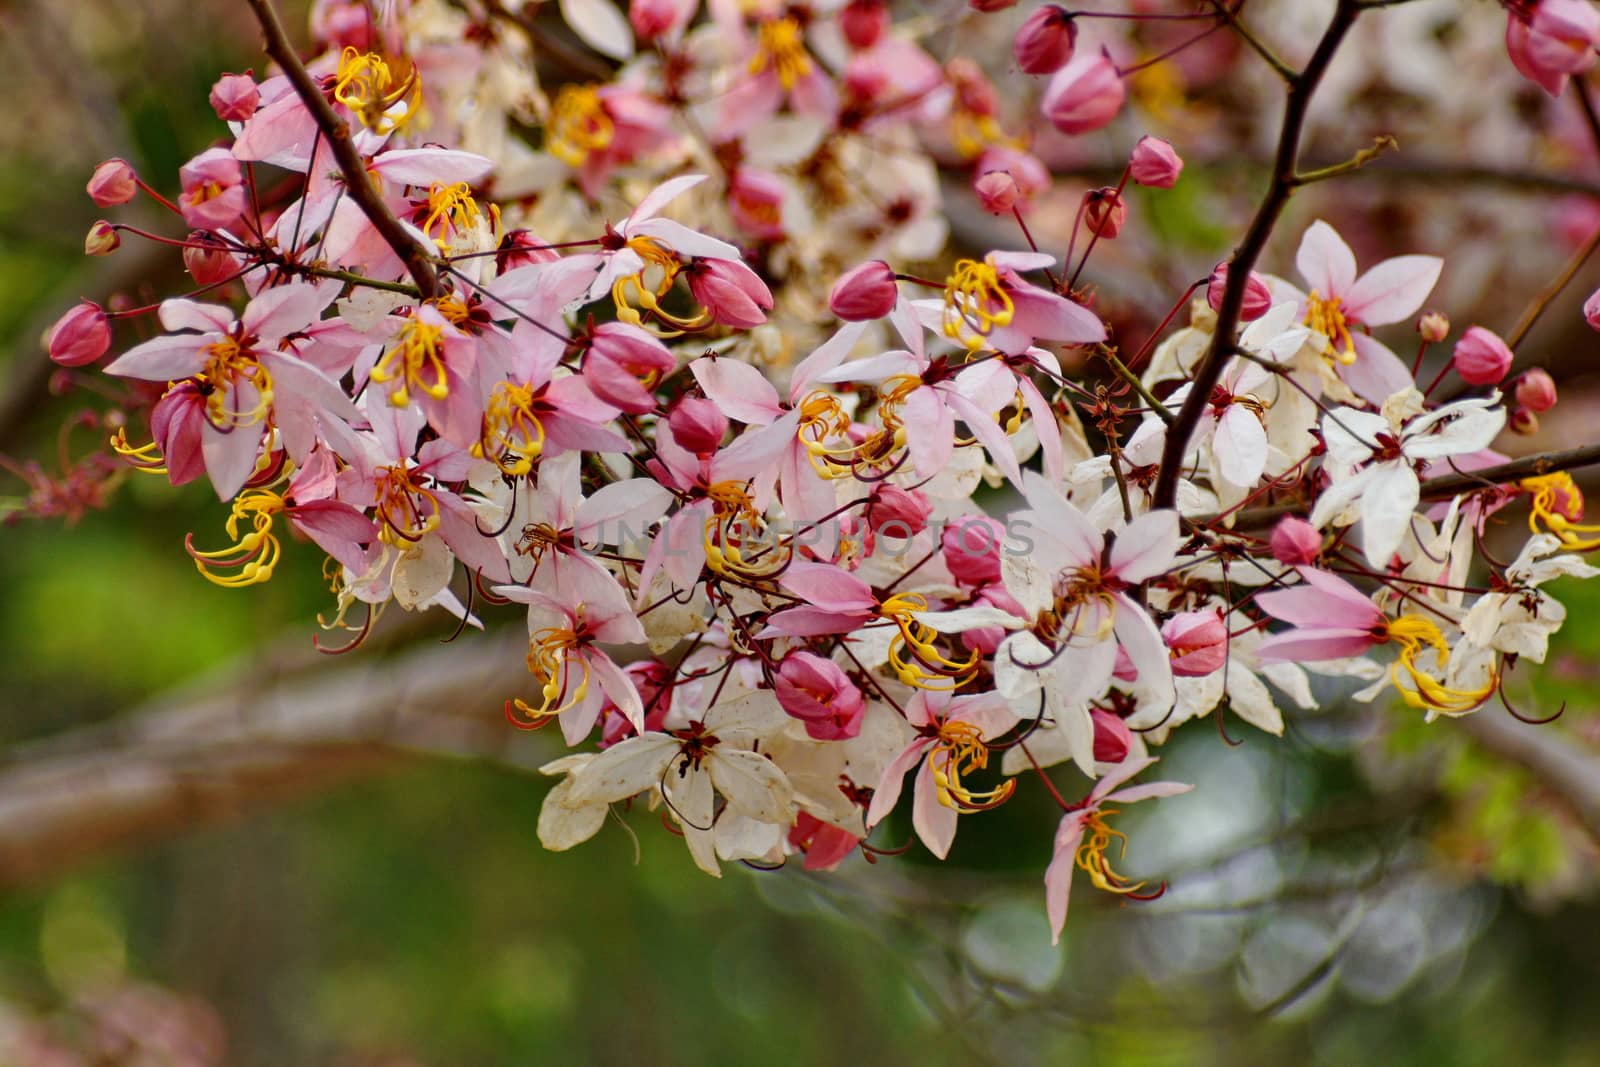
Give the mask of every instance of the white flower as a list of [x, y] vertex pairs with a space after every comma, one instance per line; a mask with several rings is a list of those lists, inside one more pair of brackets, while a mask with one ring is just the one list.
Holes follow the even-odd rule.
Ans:
[[1505, 573], [1510, 589], [1483, 595], [1471, 608], [1462, 625], [1465, 641], [1477, 646], [1543, 663], [1546, 656], [1549, 637], [1561, 628], [1566, 616], [1565, 606], [1539, 589], [1540, 585], [1559, 577], [1591, 578], [1600, 575], [1600, 571], [1573, 554], [1551, 555], [1560, 548], [1559, 540], [1550, 535], [1539, 535], [1530, 539]]

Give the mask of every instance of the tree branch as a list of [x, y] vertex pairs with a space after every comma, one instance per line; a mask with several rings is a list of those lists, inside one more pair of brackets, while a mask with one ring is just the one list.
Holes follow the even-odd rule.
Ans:
[[1522, 723], [1510, 716], [1486, 711], [1458, 719], [1452, 724], [1493, 755], [1528, 770], [1546, 788], [1557, 794], [1570, 805], [1590, 835], [1600, 842], [1600, 755], [1566, 731]]
[[368, 176], [365, 165], [351, 140], [349, 126], [333, 109], [320, 87], [300, 60], [270, 0], [246, 0], [257, 18], [265, 37], [265, 51], [282, 69], [321, 131], [344, 179], [346, 193], [361, 209], [378, 233], [403, 262], [424, 299], [436, 298], [441, 290], [432, 252], [406, 230], [384, 202]]
[[1362, 7], [1353, 0], [1341, 0], [1307, 66], [1291, 80], [1269, 187], [1245, 237], [1232, 259], [1211, 345], [1194, 375], [1193, 386], [1167, 434], [1153, 499], [1155, 508], [1170, 508], [1174, 505], [1183, 459], [1191, 437], [1208, 404], [1233, 347], [1249, 277], [1295, 187], [1300, 144], [1308, 107], [1323, 76]]

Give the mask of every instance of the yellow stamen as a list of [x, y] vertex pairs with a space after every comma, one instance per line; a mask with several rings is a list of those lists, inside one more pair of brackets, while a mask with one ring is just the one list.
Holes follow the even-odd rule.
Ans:
[[[678, 337], [685, 332], [701, 329], [712, 321], [711, 313], [704, 309], [690, 319], [676, 316], [661, 308], [659, 301], [671, 291], [681, 271], [681, 265], [676, 252], [658, 240], [650, 237], [636, 237], [628, 240], [626, 244], [646, 262], [644, 268], [634, 274], [620, 277], [613, 284], [612, 293], [618, 319], [648, 330], [662, 338]], [[645, 322], [640, 308], [667, 323], [671, 329], [661, 329]], [[659, 280], [652, 286], [647, 280], [647, 274], [656, 273]]]
[[553, 105], [545, 136], [545, 149], [571, 167], [581, 167], [592, 154], [609, 148], [615, 136], [615, 127], [595, 86], [568, 84], [560, 90]]
[[1308, 296], [1305, 324], [1328, 339], [1323, 355], [1325, 359], [1348, 366], [1354, 363], [1358, 357], [1342, 302], [1337, 298], [1323, 298], [1317, 290], [1313, 289]]
[[159, 447], [154, 441], [148, 444], [136, 447], [131, 445], [127, 438], [125, 428], [119, 427], [109, 440], [110, 447], [131, 465], [142, 472], [164, 476], [168, 471]]
[[[224, 550], [196, 551], [189, 542], [188, 549], [200, 574], [212, 583], [225, 588], [240, 588], [265, 582], [271, 577], [281, 553], [280, 544], [271, 532], [274, 516], [285, 508], [285, 501], [275, 493], [265, 489], [245, 489], [234, 501], [224, 530], [235, 542]], [[240, 523], [248, 517], [251, 529], [241, 535]], [[213, 573], [213, 567], [236, 571], [232, 574]]]
[[448, 253], [452, 248], [445, 239], [446, 233], [458, 233], [482, 221], [482, 214], [472, 195], [470, 186], [465, 181], [449, 185], [435, 183], [430, 186], [427, 204], [429, 212], [420, 227], [438, 246], [442, 252]]
[[1532, 533], [1541, 533], [1540, 527], [1557, 538], [1564, 548], [1573, 551], [1589, 551], [1600, 547], [1600, 537], [1583, 535], [1600, 534], [1600, 525], [1584, 524], [1574, 521], [1583, 518], [1584, 498], [1581, 491], [1565, 471], [1523, 479], [1519, 485], [1533, 495], [1529, 523]]
[[494, 389], [485, 407], [479, 441], [473, 445], [471, 451], [474, 456], [494, 463], [505, 475], [517, 477], [530, 473], [534, 462], [541, 457], [546, 438], [544, 427], [534, 410], [535, 395], [531, 388], [502, 380]]
[[1007, 147], [1020, 150], [1026, 147], [1025, 142], [1017, 138], [1008, 136], [995, 116], [971, 111], [957, 106], [951, 113], [949, 123], [952, 144], [963, 160], [970, 160], [980, 155], [989, 147]]
[[1085, 837], [1075, 856], [1076, 865], [1087, 872], [1093, 884], [1099, 889], [1121, 895], [1136, 893], [1144, 887], [1145, 882], [1131, 883], [1112, 869], [1106, 854], [1114, 838], [1120, 841], [1119, 859], [1125, 857], [1127, 839], [1124, 833], [1112, 829], [1104, 822], [1104, 817], [1119, 813], [1115, 808], [1092, 812], [1082, 817], [1085, 830]]
[[783, 89], [789, 91], [815, 68], [806, 50], [803, 32], [798, 22], [791, 17], [765, 21], [758, 28], [757, 51], [750, 61], [748, 69], [751, 75], [758, 75], [769, 69], [775, 72]]
[[945, 289], [942, 329], [946, 336], [965, 345], [975, 351], [984, 347], [994, 328], [1010, 326], [1015, 312], [1014, 302], [1001, 281], [997, 269], [988, 263], [969, 259], [958, 261], [947, 280]]
[[[264, 421], [269, 415], [273, 397], [272, 376], [250, 350], [244, 348], [236, 337], [229, 336], [205, 347], [206, 361], [200, 377], [211, 387], [205, 397], [208, 419], [220, 429], [252, 426]], [[256, 402], [250, 409], [238, 410], [229, 406], [229, 397], [235, 395], [240, 385], [247, 382], [254, 386], [258, 394]]]
[[927, 611], [927, 600], [919, 594], [897, 594], [884, 601], [879, 608], [879, 615], [895, 623], [898, 632], [891, 642], [887, 660], [903, 683], [911, 687], [932, 691], [952, 691], [972, 682], [978, 673], [982, 657], [976, 649], [964, 660], [951, 660], [935, 644], [941, 636], [936, 630], [914, 618], [914, 613]]
[[[353, 112], [365, 127], [381, 134], [399, 130], [412, 121], [420, 110], [421, 82], [414, 65], [407, 63], [405, 76], [397, 80], [388, 62], [375, 52], [363, 53], [353, 47], [345, 47], [342, 52], [334, 86], [334, 98]], [[404, 109], [399, 115], [391, 115], [390, 111], [403, 104]]]
[[[1436, 655], [1438, 667], [1441, 671], [1449, 662], [1450, 648], [1438, 626], [1430, 620], [1419, 615], [1409, 614], [1390, 621], [1386, 628], [1387, 637], [1401, 646], [1399, 655], [1390, 672], [1391, 680], [1409, 707], [1452, 714], [1460, 714], [1476, 708], [1493, 693], [1498, 683], [1498, 669], [1491, 669], [1488, 683], [1479, 690], [1460, 690], [1447, 687], [1418, 665], [1417, 660], [1430, 651]], [[1402, 672], [1411, 680], [1412, 688], [1402, 683]]]
[[935, 785], [939, 804], [963, 813], [990, 809], [1002, 803], [1012, 795], [1016, 786], [1016, 779], [1009, 779], [993, 789], [978, 791], [968, 788], [962, 781], [962, 775], [986, 768], [990, 750], [982, 739], [980, 728], [971, 722], [947, 721], [940, 724], [937, 739], [929, 753], [928, 763]]
[[372, 381], [382, 384], [398, 382], [389, 394], [390, 404], [402, 408], [409, 405], [412, 391], [417, 390], [438, 401], [448, 397], [447, 375], [442, 353], [443, 326], [426, 321], [414, 315], [402, 326], [400, 340], [385, 351], [371, 372]]
[[419, 541], [439, 525], [441, 506], [436, 495], [419, 484], [413, 471], [403, 466], [378, 467], [376, 482], [377, 494], [376, 512], [383, 525], [378, 537], [385, 543], [403, 550]]
[[590, 668], [585, 658], [576, 657], [582, 676], [575, 688], [571, 686], [567, 668], [569, 654], [581, 644], [577, 633], [571, 628], [546, 628], [531, 635], [527, 659], [528, 669], [541, 682], [541, 703], [536, 708], [520, 699], [513, 700], [514, 707], [530, 720], [535, 721], [556, 716], [582, 703], [586, 697], [590, 678]]

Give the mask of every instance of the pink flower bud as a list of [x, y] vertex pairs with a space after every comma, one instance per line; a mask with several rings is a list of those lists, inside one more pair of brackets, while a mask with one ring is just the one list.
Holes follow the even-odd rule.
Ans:
[[1100, 708], [1091, 708], [1090, 713], [1094, 728], [1093, 757], [1097, 763], [1121, 763], [1132, 749], [1134, 740], [1132, 732], [1119, 716]]
[[1014, 40], [1013, 53], [1021, 70], [1027, 74], [1039, 75], [1053, 73], [1062, 67], [1071, 59], [1076, 41], [1077, 28], [1072, 15], [1059, 5], [1048, 4], [1039, 8], [1022, 24]]
[[600, 325], [593, 330], [581, 372], [592, 392], [603, 400], [626, 412], [638, 415], [654, 411], [657, 405], [653, 390], [662, 377], [676, 367], [676, 358], [659, 340], [645, 330], [627, 324], [614, 322]]
[[973, 189], [982, 207], [991, 214], [998, 215], [1010, 212], [1017, 203], [1021, 194], [1016, 182], [1009, 173], [1002, 171], [989, 171], [978, 176], [974, 183]]
[[766, 312], [773, 308], [773, 299], [770, 290], [755, 272], [741, 262], [731, 260], [696, 258], [685, 271], [692, 296], [720, 323], [738, 328], [759, 326], [767, 320]]
[[774, 692], [779, 704], [788, 714], [804, 723], [807, 735], [816, 740], [842, 740], [857, 736], [861, 729], [865, 706], [860, 690], [833, 661], [803, 650], [792, 652], [785, 657], [773, 682]]
[[1097, 236], [1109, 239], [1117, 237], [1126, 221], [1128, 211], [1125, 199], [1113, 188], [1107, 187], [1087, 192], [1084, 197], [1083, 217], [1086, 228]]
[[[1252, 271], [1247, 282], [1240, 317], [1242, 321], [1249, 322], [1259, 318], [1269, 310], [1272, 303], [1271, 292], [1264, 279]], [[1229, 264], [1225, 261], [1217, 264], [1212, 273], [1207, 288], [1207, 303], [1213, 311], [1220, 310], [1229, 272]]]
[[195, 480], [206, 472], [203, 448], [203, 427], [209, 429], [211, 425], [206, 409], [207, 399], [194, 381], [187, 381], [169, 390], [155, 405], [151, 412], [150, 423], [153, 439], [160, 449], [170, 483], [175, 486]]
[[969, 0], [969, 6], [974, 10], [986, 13], [990, 13], [1008, 9], [1016, 4], [1018, 0]]
[[784, 236], [782, 209], [787, 190], [777, 175], [752, 167], [739, 167], [728, 189], [728, 203], [730, 214], [735, 224], [756, 238], [776, 241]]
[[862, 50], [870, 48], [880, 40], [890, 25], [890, 14], [886, 0], [852, 0], [840, 12], [838, 18], [840, 29], [847, 42], [855, 49]]
[[1270, 548], [1274, 559], [1285, 565], [1309, 565], [1317, 559], [1322, 551], [1323, 537], [1316, 527], [1305, 520], [1291, 515], [1279, 520], [1270, 537]]
[[1586, 320], [1593, 329], [1600, 330], [1600, 290], [1596, 290], [1586, 301], [1583, 309]]
[[60, 365], [70, 367], [84, 366], [96, 360], [108, 350], [111, 340], [111, 335], [108, 317], [98, 304], [88, 301], [82, 301], [67, 312], [55, 323], [48, 336], [47, 347], [51, 360]]
[[[203, 286], [213, 285], [238, 272], [239, 266], [233, 254], [208, 232], [199, 230], [189, 233], [188, 240], [190, 246], [183, 249], [182, 256], [186, 269], [197, 284]], [[196, 243], [207, 247], [193, 247]]]
[[978, 176], [991, 172], [1004, 172], [1013, 179], [1019, 192], [1019, 204], [1025, 208], [1027, 201], [1037, 194], [1049, 188], [1051, 181], [1050, 172], [1038, 158], [1030, 153], [1009, 146], [993, 145], [984, 150], [975, 164], [974, 171]]
[[1509, 430], [1513, 433], [1524, 436], [1530, 436], [1538, 433], [1540, 427], [1538, 417], [1532, 410], [1519, 407], [1512, 410], [1508, 416], [1507, 425]]
[[1515, 389], [1515, 398], [1517, 403], [1536, 413], [1542, 413], [1554, 407], [1558, 398], [1556, 385], [1550, 375], [1543, 369], [1535, 368], [1524, 373], [1518, 378]]
[[897, 486], [881, 484], [873, 493], [871, 505], [866, 514], [869, 526], [874, 533], [883, 533], [887, 536], [908, 539], [925, 529], [933, 505], [921, 491], [904, 489]]
[[1169, 649], [1173, 674], [1184, 677], [1198, 677], [1210, 674], [1223, 667], [1227, 657], [1229, 637], [1227, 626], [1218, 611], [1212, 610], [1179, 613], [1164, 624], [1161, 633]]
[[1137, 143], [1130, 157], [1130, 177], [1143, 186], [1165, 189], [1170, 188], [1177, 182], [1185, 163], [1168, 142], [1149, 136], [1143, 136]]
[[1122, 108], [1126, 92], [1123, 80], [1116, 67], [1106, 54], [1079, 55], [1072, 59], [1052, 76], [1044, 94], [1043, 111], [1046, 118], [1062, 133], [1072, 135], [1091, 132], [1109, 124]]
[[209, 97], [211, 105], [218, 117], [224, 121], [244, 122], [253, 116], [259, 103], [259, 90], [252, 76], [247, 74], [225, 74], [214, 84]]
[[1509, 15], [1506, 36], [1507, 51], [1517, 71], [1555, 97], [1564, 91], [1569, 76], [1589, 71], [1596, 63], [1595, 48], [1600, 45], [1600, 14], [1588, 0], [1532, 0], [1518, 5]]
[[1001, 576], [1001, 551], [1005, 536], [1005, 526], [997, 520], [983, 516], [969, 516], [953, 522], [944, 528], [941, 538], [941, 548], [946, 567], [957, 582], [969, 586], [980, 586], [999, 581]]
[[672, 35], [682, 30], [692, 16], [698, 4], [698, 0], [632, 0], [629, 10], [629, 20], [640, 42], [649, 43], [659, 38]]
[[549, 248], [547, 242], [529, 230], [515, 229], [506, 233], [498, 246], [496, 261], [500, 273], [531, 264], [555, 262], [560, 258], [560, 253], [554, 249]]
[[866, 321], [884, 317], [892, 311], [898, 299], [898, 290], [893, 270], [882, 260], [873, 260], [859, 265], [842, 275], [830, 291], [829, 307], [836, 316], [845, 321]]
[[1514, 354], [1496, 334], [1479, 326], [1470, 327], [1455, 346], [1453, 354], [1453, 367], [1463, 380], [1471, 385], [1490, 385], [1499, 383], [1508, 372], [1514, 360]]
[[241, 165], [227, 149], [216, 148], [205, 151], [180, 168], [181, 193], [178, 205], [187, 224], [195, 228], [216, 230], [227, 227], [240, 218], [248, 206]]
[[1448, 336], [1450, 329], [1450, 322], [1447, 316], [1441, 312], [1435, 311], [1428, 311], [1419, 318], [1416, 328], [1419, 335], [1424, 342], [1430, 344], [1440, 343]]
[[101, 256], [110, 254], [120, 247], [120, 237], [116, 229], [107, 221], [101, 220], [94, 223], [86, 235], [85, 244], [85, 254], [89, 256]]
[[728, 427], [728, 419], [714, 402], [708, 399], [695, 397], [685, 397], [678, 402], [668, 419], [673, 437], [679, 445], [698, 455], [708, 455], [716, 452]]
[[119, 158], [114, 158], [97, 165], [86, 187], [88, 194], [98, 207], [107, 207], [121, 205], [130, 202], [137, 193], [136, 173], [127, 162]]

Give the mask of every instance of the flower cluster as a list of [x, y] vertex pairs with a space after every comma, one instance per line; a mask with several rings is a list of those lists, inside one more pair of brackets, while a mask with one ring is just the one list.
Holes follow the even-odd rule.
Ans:
[[[1510, 381], [1514, 344], [1473, 325], [1429, 385], [1416, 376], [1451, 325], [1425, 307], [1445, 265], [1434, 255], [1400, 255], [1364, 270], [1331, 224], [1311, 224], [1292, 263], [1302, 285], [1226, 262], [1175, 299], [1188, 325], [1126, 346], [1085, 280], [1092, 253], [1129, 226], [1128, 182], [1159, 192], [1182, 181], [1183, 159], [1165, 140], [1132, 136], [1122, 180], [1084, 198], [1064, 258], [1037, 248], [1023, 216], [1053, 178], [1029, 144], [1103, 130], [1124, 112], [1131, 79], [1167, 57], [1121, 67], [1077, 12], [1044, 4], [1019, 23], [1012, 50], [1022, 78], [1037, 78], [1038, 113], [1021, 119], [975, 62], [936, 60], [882, 0], [841, 3], [563, 0], [559, 8], [596, 80], [538, 83], [539, 21], [464, 2], [316, 3], [317, 55], [303, 63], [287, 50], [267, 0], [254, 0], [280, 72], [222, 77], [210, 98], [232, 139], [186, 163], [171, 201], [116, 159], [95, 170], [88, 193], [106, 208], [149, 194], [182, 219], [179, 237], [97, 223], [89, 251], [106, 254], [129, 232], [179, 249], [196, 291], [138, 310], [70, 309], [48, 339], [57, 363], [82, 368], [113, 350], [113, 322], [142, 316], [149, 339], [120, 349], [103, 369], [142, 391], [148, 435], [112, 441], [129, 463], [181, 483], [204, 479], [230, 508], [221, 529], [186, 542], [199, 574], [226, 588], [264, 583], [302, 539], [323, 552], [335, 607], [325, 625], [362, 636], [381, 611], [441, 608], [474, 628], [500, 604], [526, 607], [528, 686], [504, 705], [514, 727], [556, 725], [574, 752], [544, 768], [559, 779], [539, 816], [540, 839], [559, 850], [590, 838], [618, 803], [661, 805], [705, 872], [731, 861], [830, 868], [870, 842], [911, 781], [910, 826], [942, 858], [961, 827], [1037, 782], [1062, 809], [1053, 849], [1040, 848], [1051, 922], [1059, 937], [1074, 869], [1123, 899], [1160, 892], [1121, 873], [1114, 805], [1184, 791], [1174, 782], [1129, 785], [1176, 726], [1224, 710], [1278, 735], [1287, 709], [1314, 709], [1311, 674], [1358, 679], [1433, 718], [1484, 707], [1518, 659], [1540, 661], [1564, 614], [1543, 583], [1599, 573], [1579, 557], [1600, 542], [1568, 473], [1514, 463], [1492, 449], [1503, 429], [1555, 405], [1554, 382], [1537, 370]], [[1508, 41], [1517, 69], [1553, 91], [1594, 62], [1588, 3], [1512, 4]], [[939, 163], [964, 170], [982, 207], [1016, 224], [1016, 246], [944, 261]], [[1493, 515], [1525, 508], [1531, 535], [1510, 565], [1481, 550]], [[1070, 802], [1047, 771], [1067, 762], [1095, 783]], [[1198, 41], [1230, 26], [1225, 12], [1181, 15]], [[1414, 357], [1395, 351], [1415, 321]]]

